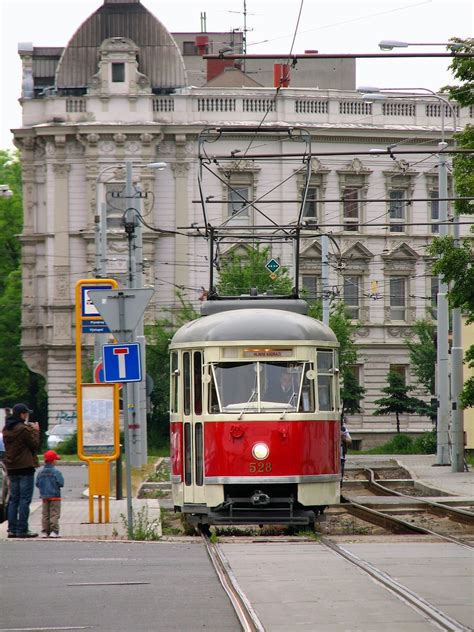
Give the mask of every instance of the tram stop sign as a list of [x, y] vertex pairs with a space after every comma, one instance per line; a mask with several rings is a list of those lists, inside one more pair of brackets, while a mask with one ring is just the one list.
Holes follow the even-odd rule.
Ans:
[[267, 263], [265, 267], [272, 273], [274, 273], [279, 269], [280, 265], [274, 258], [271, 258]]

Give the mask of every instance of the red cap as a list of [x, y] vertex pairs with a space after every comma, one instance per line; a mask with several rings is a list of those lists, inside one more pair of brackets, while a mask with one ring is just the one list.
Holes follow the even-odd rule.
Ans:
[[60, 460], [61, 457], [53, 450], [49, 450], [44, 453], [44, 458], [45, 462], [52, 462], [56, 460]]

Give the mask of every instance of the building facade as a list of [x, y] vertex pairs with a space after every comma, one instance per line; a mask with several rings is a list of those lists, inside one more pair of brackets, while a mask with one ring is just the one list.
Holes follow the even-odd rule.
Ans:
[[[336, 72], [321, 61], [312, 69], [307, 63], [287, 89], [274, 90], [272, 66], [227, 68], [227, 61], [209, 70], [201, 56], [204, 46], [228, 45], [224, 34], [171, 34], [139, 1], [119, 2], [108, 0], [79, 28], [64, 49], [21, 45], [19, 51], [23, 64], [22, 127], [13, 131], [16, 146], [22, 151], [24, 191], [22, 349], [27, 366], [47, 379], [50, 424], [75, 415], [74, 288], [77, 279], [94, 277], [96, 270], [96, 216], [102, 203], [107, 205], [107, 274], [126, 286], [127, 243], [121, 221], [125, 203], [116, 196], [125, 186], [124, 160], [133, 161], [135, 179], [147, 194], [141, 212], [151, 228], [143, 228], [144, 283], [157, 289], [146, 318], [159, 318], [162, 309], [177, 307], [176, 288], [196, 305], [208, 280], [207, 242], [177, 229], [203, 223], [198, 186], [198, 137], [203, 128], [230, 125], [254, 127], [262, 124], [302, 126], [311, 133], [313, 156], [304, 218], [308, 223], [300, 255], [300, 282], [308, 296], [321, 297], [321, 244], [315, 226], [331, 233], [330, 270], [330, 300], [344, 302], [360, 326], [356, 336], [360, 359], [354, 369], [366, 392], [362, 414], [351, 418], [351, 428], [361, 435], [393, 432], [394, 420], [371, 415], [390, 367], [400, 372], [415, 386], [404, 341], [416, 319], [426, 317], [437, 288], [426, 249], [439, 228], [437, 152], [443, 113], [448, 141], [453, 131], [451, 111], [436, 99], [403, 97], [367, 102], [355, 91], [355, 65], [346, 61]], [[217, 225], [231, 218], [240, 204], [225, 183], [252, 201], [267, 195], [273, 199], [264, 212], [280, 225], [296, 221], [304, 180], [296, 166], [284, 160], [269, 162], [239, 158], [224, 167], [216, 161], [212, 169], [221, 177], [205, 181], [210, 223]], [[242, 157], [250, 141], [256, 148], [269, 140], [242, 131], [219, 145], [219, 153], [241, 152]], [[427, 419], [415, 416], [402, 417], [402, 430], [420, 431], [431, 426]], [[459, 127], [472, 121], [473, 111], [454, 106]], [[421, 153], [384, 155], [372, 150], [392, 146]], [[271, 254], [292, 269], [292, 254], [276, 247]], [[237, 217], [245, 225], [259, 221], [252, 207]], [[274, 141], [272, 152], [288, 153], [291, 145]], [[168, 169], [158, 172], [145, 165], [159, 161], [167, 163]], [[240, 34], [235, 34], [230, 46], [241, 46]], [[279, 182], [280, 190], [267, 194]]]

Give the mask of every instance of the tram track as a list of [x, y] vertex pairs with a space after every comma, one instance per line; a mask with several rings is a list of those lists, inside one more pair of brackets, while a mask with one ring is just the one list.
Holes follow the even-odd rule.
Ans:
[[[353, 500], [347, 496], [341, 496], [341, 502], [348, 513], [358, 518], [381, 527], [395, 533], [403, 534], [412, 533], [428, 535], [457, 544], [466, 548], [473, 549], [474, 545], [450, 534], [441, 533], [428, 527], [417, 524], [396, 516], [386, 511], [382, 511]], [[474, 514], [468, 511], [424, 498], [403, 493], [385, 485], [376, 479], [376, 472], [371, 468], [363, 468], [363, 472], [367, 479], [367, 488], [376, 496], [396, 496], [413, 502], [428, 512], [442, 518], [447, 518], [461, 524], [474, 526]]]
[[440, 610], [422, 597], [407, 587], [395, 580], [386, 573], [372, 564], [360, 558], [346, 549], [325, 537], [320, 540], [322, 545], [329, 548], [348, 562], [365, 572], [386, 589], [408, 604], [442, 629], [451, 632], [470, 632], [471, 628], [465, 626]]
[[206, 533], [201, 532], [201, 536], [208, 555], [214, 568], [220, 582], [229, 598], [239, 620], [244, 632], [266, 632], [264, 628], [246, 596], [240, 587], [232, 570], [219, 545], [212, 543]]
[[409, 499], [425, 506], [429, 512], [439, 516], [448, 517], [464, 524], [474, 525], [474, 513], [455, 507], [448, 506], [447, 504], [429, 500], [423, 497], [415, 496], [398, 491], [380, 483], [376, 478], [376, 474], [374, 470], [370, 468], [364, 468], [364, 472], [368, 479], [368, 488], [377, 495], [396, 496]]

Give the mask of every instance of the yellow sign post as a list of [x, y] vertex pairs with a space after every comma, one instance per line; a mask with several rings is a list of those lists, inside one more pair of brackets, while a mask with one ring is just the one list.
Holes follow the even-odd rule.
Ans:
[[[76, 282], [76, 305], [75, 309], [76, 339], [76, 377], [78, 456], [88, 463], [89, 483], [89, 522], [94, 523], [94, 497], [98, 497], [98, 522], [109, 523], [110, 470], [110, 462], [117, 460], [120, 450], [119, 419], [119, 384], [92, 384], [82, 382], [82, 333], [103, 333], [108, 330], [102, 318], [89, 298], [89, 292], [101, 289], [117, 289], [118, 285], [114, 279], [83, 279]], [[102, 501], [104, 501], [104, 517], [102, 510]]]

